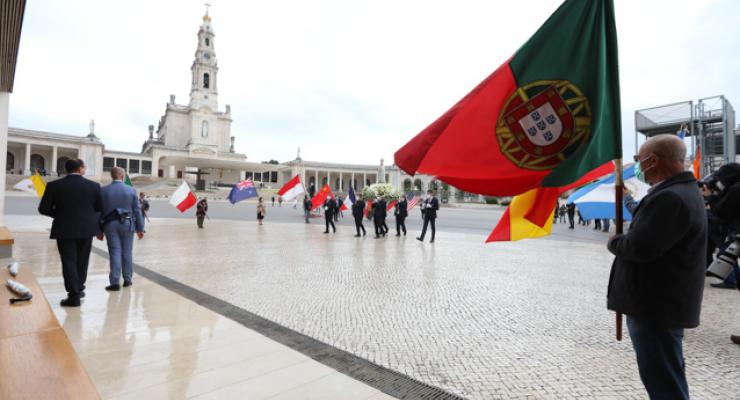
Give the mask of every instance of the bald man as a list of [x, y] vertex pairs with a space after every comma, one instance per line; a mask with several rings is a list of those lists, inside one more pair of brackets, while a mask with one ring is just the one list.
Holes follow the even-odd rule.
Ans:
[[628, 328], [636, 355], [640, 377], [651, 399], [689, 399], [689, 390], [685, 375], [682, 344], [685, 328], [696, 328], [699, 324], [706, 261], [707, 219], [704, 203], [696, 181], [691, 172], [684, 171], [686, 148], [682, 140], [674, 135], [658, 135], [645, 142], [635, 157], [637, 178], [651, 185], [649, 192], [634, 210], [632, 223], [628, 234], [611, 236], [607, 247], [616, 257], [612, 267], [608, 290], [608, 308], [626, 314]]
[[[102, 188], [103, 209], [101, 223], [108, 247], [110, 263], [109, 284], [105, 289], [109, 291], [116, 291], [120, 290], [121, 275], [123, 275], [123, 286], [128, 287], [132, 285], [133, 273], [132, 251], [134, 233], [141, 239], [144, 235], [144, 220], [139, 201], [134, 188], [123, 183], [127, 172], [119, 167], [114, 167], [110, 172], [112, 180], [110, 184]], [[104, 235], [100, 234], [97, 239], [102, 240]]]

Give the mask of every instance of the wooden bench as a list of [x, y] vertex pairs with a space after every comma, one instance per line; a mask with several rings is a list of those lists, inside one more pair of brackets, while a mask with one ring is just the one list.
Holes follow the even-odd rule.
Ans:
[[[0, 275], [3, 287], [0, 291], [0, 375], [0, 399], [100, 399], [99, 395], [82, 365], [70, 341], [54, 315], [44, 294], [31, 271], [21, 265], [18, 277], [11, 277], [4, 263]], [[23, 284], [32, 291], [33, 299], [29, 302], [22, 302], [11, 305], [8, 300], [17, 296], [4, 285], [7, 278], [13, 279]]]
[[0, 226], [0, 258], [12, 258], [12, 248], [14, 243], [14, 239], [10, 231], [4, 226]]

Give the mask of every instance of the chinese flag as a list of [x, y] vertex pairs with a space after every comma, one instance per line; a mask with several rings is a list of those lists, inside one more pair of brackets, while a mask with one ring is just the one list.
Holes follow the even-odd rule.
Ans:
[[312, 204], [312, 210], [322, 206], [327, 197], [332, 196], [333, 198], [333, 195], [328, 184], [325, 184], [322, 188], [311, 200]]

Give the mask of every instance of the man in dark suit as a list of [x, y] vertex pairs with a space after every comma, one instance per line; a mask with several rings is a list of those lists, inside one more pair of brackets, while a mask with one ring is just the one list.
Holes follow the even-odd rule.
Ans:
[[357, 233], [354, 237], [360, 237], [360, 229], [362, 232], [362, 236], [366, 236], [366, 231], [363, 224], [364, 211], [365, 205], [365, 201], [361, 199], [357, 199], [357, 200], [352, 206], [352, 213], [355, 223]]
[[92, 245], [92, 238], [100, 232], [100, 213], [103, 209], [100, 185], [83, 177], [85, 170], [84, 161], [77, 159], [71, 159], [66, 162], [65, 167], [67, 173], [65, 177], [49, 183], [46, 188], [38, 208], [39, 213], [53, 218], [50, 239], [56, 239], [62, 265], [65, 288], [68, 293], [67, 298], [61, 301], [61, 305], [67, 307], [80, 307], [80, 298], [84, 296], [84, 292], [90, 253]]
[[328, 196], [324, 201], [323, 208], [325, 215], [326, 229], [324, 233], [327, 234], [329, 233], [329, 226], [331, 226], [335, 234], [336, 232], [336, 228], [334, 224], [334, 216], [336, 212], [337, 206], [336, 200], [332, 196]]
[[380, 196], [375, 202], [373, 206], [373, 215], [375, 231], [375, 240], [381, 236], [385, 237], [387, 233], [387, 226], [385, 223], [385, 219], [387, 215], [386, 207], [387, 207], [386, 201]]
[[616, 257], [611, 270], [607, 296], [609, 309], [627, 314], [627, 324], [636, 355], [640, 377], [651, 399], [689, 399], [689, 390], [685, 375], [682, 343], [685, 329], [699, 326], [706, 263], [707, 217], [704, 202], [692, 173], [684, 170], [685, 144], [675, 135], [658, 135], [645, 142], [634, 159], [638, 162], [637, 177], [651, 185], [650, 192], [636, 205], [628, 234], [610, 236], [608, 248]]
[[424, 238], [428, 225], [431, 225], [431, 238], [430, 243], [434, 243], [436, 230], [435, 223], [437, 215], [437, 211], [439, 208], [439, 202], [437, 198], [433, 196], [433, 191], [429, 190], [427, 193], [427, 197], [422, 204], [421, 207], [423, 211], [424, 221], [421, 236], [416, 239], [423, 242]]
[[408, 215], [407, 210], [407, 206], [408, 204], [405, 195], [402, 195], [399, 199], [395, 206], [394, 214], [396, 221], [396, 229], [397, 233], [396, 236], [400, 236], [402, 230], [405, 237], [407, 231], [405, 225], [405, 220]]

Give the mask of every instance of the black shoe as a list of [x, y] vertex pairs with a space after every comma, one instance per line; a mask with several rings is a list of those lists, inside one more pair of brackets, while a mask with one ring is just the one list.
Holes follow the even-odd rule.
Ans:
[[379, 239], [381, 237], [377, 235], [373, 238], [375, 239]]
[[400, 236], [402, 236], [398, 233], [394, 236], [398, 236], [396, 237]]
[[132, 282], [130, 281], [124, 281], [123, 286], [124, 287], [128, 287], [132, 286]]
[[113, 285], [110, 285], [105, 287], [105, 290], [108, 291], [119, 291], [121, 287], [117, 284]]
[[363, 231], [362, 237], [363, 235], [363, 237], [366, 236], [366, 232]]
[[740, 335], [731, 335], [731, 341], [736, 344], [740, 345]]
[[80, 299], [85, 297], [85, 292], [83, 291], [81, 291], [79, 295]]
[[353, 236], [355, 237], [360, 237], [360, 234], [356, 234], [356, 235]]
[[719, 282], [721, 283], [714, 283], [710, 284], [711, 287], [723, 289], [736, 289], [736, 287], [735, 285], [731, 285], [724, 282]]
[[419, 237], [415, 238], [419, 241], [423, 242], [423, 238]]
[[325, 231], [322, 233], [327, 234], [329, 233], [329, 231]]
[[431, 242], [429, 243], [434, 243], [434, 239], [433, 239], [429, 241]]
[[79, 307], [80, 305], [80, 300], [81, 299], [77, 298], [68, 297], [62, 300], [61, 299], [60, 305], [63, 307]]

